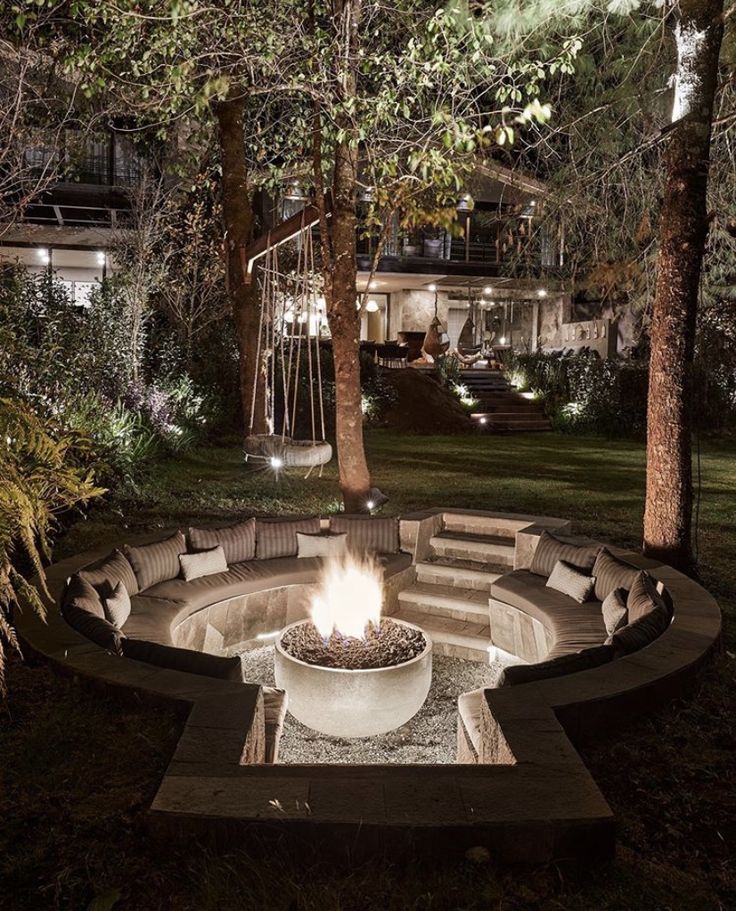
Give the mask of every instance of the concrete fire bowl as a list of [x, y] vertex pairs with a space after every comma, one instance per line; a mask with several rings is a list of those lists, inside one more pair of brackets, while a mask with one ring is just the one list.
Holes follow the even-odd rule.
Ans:
[[[432, 675], [432, 642], [424, 632], [426, 646], [420, 654], [401, 664], [381, 668], [359, 669], [330, 668], [309, 664], [289, 654], [282, 646], [281, 639], [288, 629], [310, 622], [302, 620], [285, 628], [276, 643], [274, 658], [276, 685], [287, 690], [289, 701], [289, 712], [306, 727], [331, 736], [347, 738], [367, 737], [385, 733], [401, 726], [411, 719], [423, 705], [429, 692]], [[393, 619], [396, 624], [418, 630], [413, 624]]]

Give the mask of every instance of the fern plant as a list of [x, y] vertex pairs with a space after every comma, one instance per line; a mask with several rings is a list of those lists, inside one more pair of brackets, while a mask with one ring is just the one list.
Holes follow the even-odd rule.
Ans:
[[[50, 558], [50, 537], [61, 513], [103, 494], [106, 490], [97, 486], [87, 464], [91, 455], [87, 441], [82, 437], [67, 433], [57, 433], [51, 423], [38, 417], [25, 403], [14, 399], [0, 398], [0, 700], [7, 698], [6, 655], [8, 649], [20, 650], [12, 623], [12, 612], [21, 599], [42, 615], [46, 612], [42, 595], [48, 595], [44, 579], [44, 562]], [[27, 581], [23, 567], [39, 576], [41, 592]]]

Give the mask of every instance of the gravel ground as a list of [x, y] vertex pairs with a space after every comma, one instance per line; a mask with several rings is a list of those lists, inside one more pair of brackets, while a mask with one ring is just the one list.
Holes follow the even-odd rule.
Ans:
[[[457, 697], [462, 693], [485, 685], [493, 686], [500, 672], [502, 665], [489, 665], [453, 658], [434, 656], [432, 685], [424, 706], [408, 723], [389, 733], [369, 738], [345, 739], [325, 736], [302, 725], [289, 714], [286, 719], [280, 747], [279, 762], [283, 764], [308, 763], [354, 764], [413, 763], [451, 763], [455, 761], [456, 741]], [[246, 651], [241, 656], [244, 668], [244, 679], [266, 685], [274, 685], [273, 646]]]

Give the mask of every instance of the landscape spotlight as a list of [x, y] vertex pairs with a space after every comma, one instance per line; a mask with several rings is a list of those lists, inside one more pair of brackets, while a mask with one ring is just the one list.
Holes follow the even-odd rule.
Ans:
[[372, 510], [378, 508], [388, 502], [388, 498], [378, 487], [372, 487], [369, 491], [365, 506], [368, 510]]
[[280, 457], [275, 455], [270, 457], [270, 465], [276, 472], [283, 467], [283, 459]]

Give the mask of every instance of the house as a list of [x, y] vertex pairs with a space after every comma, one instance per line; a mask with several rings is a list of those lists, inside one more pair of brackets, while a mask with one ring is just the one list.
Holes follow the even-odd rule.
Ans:
[[132, 142], [123, 134], [111, 130], [92, 136], [81, 137], [74, 130], [65, 130], [60, 144], [45, 146], [40, 135], [23, 150], [23, 160], [30, 174], [51, 173], [55, 175], [24, 210], [22, 220], [0, 226], [0, 262], [18, 262], [33, 272], [51, 270], [66, 287], [75, 303], [86, 306], [90, 291], [113, 267], [108, 253], [115, 233], [124, 223], [129, 206], [128, 191], [140, 180], [141, 159]]
[[[565, 258], [563, 225], [552, 227], [542, 218], [547, 190], [543, 183], [493, 162], [479, 164], [465, 192], [458, 201], [456, 231], [428, 227], [407, 233], [400, 231], [398, 216], [389, 228], [387, 241], [374, 273], [375, 233], [360, 228], [357, 240], [358, 291], [369, 291], [362, 314], [361, 337], [363, 341], [380, 343], [388, 340], [421, 341], [436, 314], [449, 337], [451, 350], [455, 348], [469, 316], [475, 343], [491, 343], [496, 349], [536, 350], [592, 348], [605, 358], [616, 353], [618, 338], [613, 319], [576, 318], [572, 295], [558, 277]], [[317, 209], [294, 181], [274, 207], [278, 213], [267, 231], [244, 255], [249, 271], [272, 243], [277, 245], [293, 239], [307, 223], [318, 234]]]

